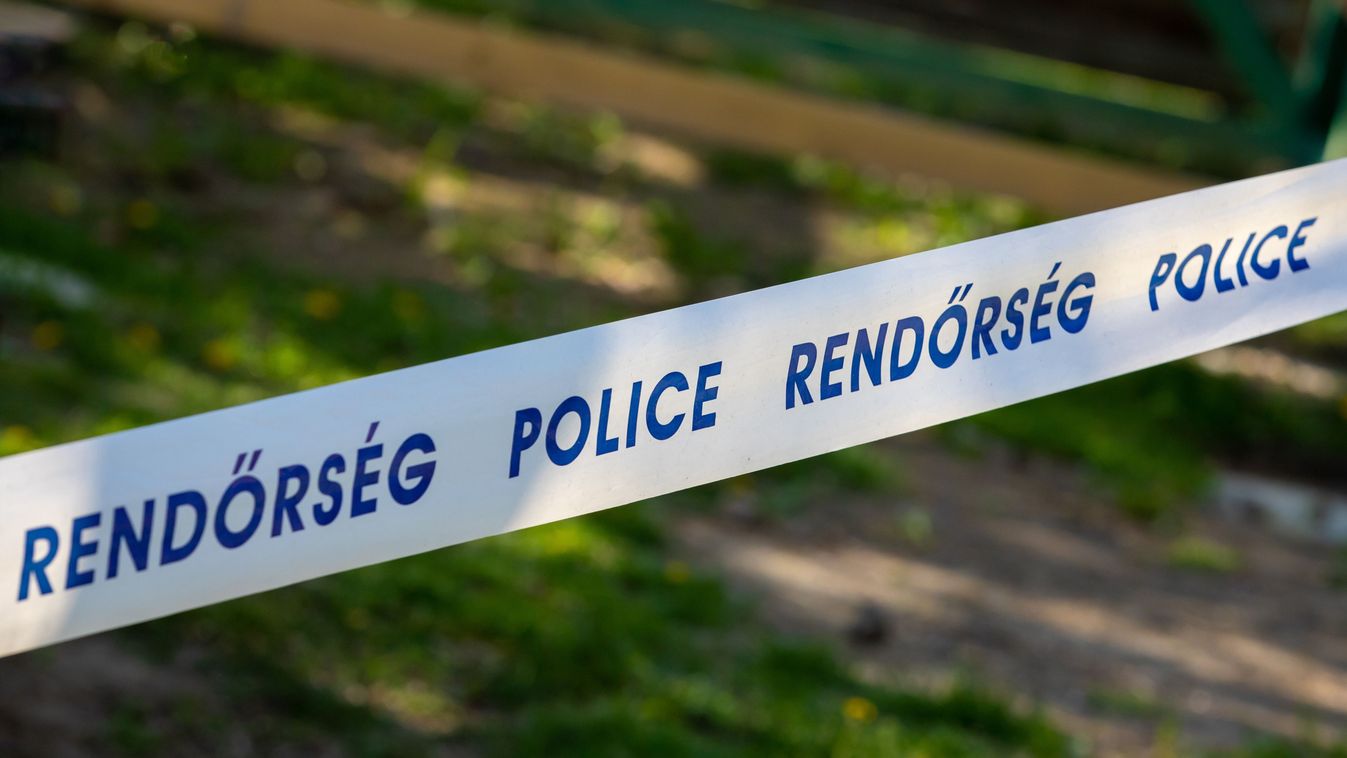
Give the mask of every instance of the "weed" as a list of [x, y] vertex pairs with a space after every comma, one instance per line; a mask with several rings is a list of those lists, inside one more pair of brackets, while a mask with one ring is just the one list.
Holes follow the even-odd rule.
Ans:
[[1171, 714], [1171, 709], [1151, 695], [1133, 690], [1119, 690], [1102, 689], [1091, 691], [1087, 696], [1087, 701], [1090, 707], [1097, 712], [1122, 716], [1127, 718], [1151, 720], [1161, 719]]
[[1240, 567], [1240, 556], [1234, 549], [1202, 537], [1188, 536], [1173, 541], [1167, 549], [1167, 560], [1169, 565], [1180, 569], [1211, 573], [1232, 573]]

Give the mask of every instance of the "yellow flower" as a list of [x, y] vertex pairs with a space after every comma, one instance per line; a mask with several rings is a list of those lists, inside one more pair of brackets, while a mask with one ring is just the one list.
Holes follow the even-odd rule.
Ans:
[[237, 353], [233, 345], [223, 339], [216, 339], [207, 343], [203, 348], [202, 355], [203, 360], [210, 369], [217, 371], [227, 371], [237, 363]]
[[666, 564], [664, 571], [665, 577], [670, 583], [677, 584], [681, 584], [687, 582], [691, 574], [690, 570], [686, 563], [679, 561], [671, 561]]
[[127, 221], [133, 228], [143, 230], [151, 228], [157, 223], [159, 216], [158, 208], [149, 200], [142, 198], [131, 203], [127, 210]]
[[399, 289], [394, 295], [392, 301], [392, 309], [401, 320], [408, 322], [418, 321], [423, 315], [425, 305], [419, 295], [414, 292]]
[[72, 185], [62, 184], [52, 188], [49, 193], [48, 200], [51, 210], [61, 216], [72, 216], [82, 208], [82, 197], [79, 187]]
[[308, 291], [304, 298], [304, 310], [311, 317], [321, 320], [328, 320], [337, 315], [341, 307], [341, 301], [338, 295], [330, 290], [322, 289]]
[[53, 321], [43, 321], [35, 326], [31, 335], [31, 342], [36, 349], [43, 352], [49, 352], [60, 346], [64, 339], [64, 328], [60, 323]]
[[36, 439], [34, 434], [28, 427], [16, 424], [4, 428], [0, 435], [0, 454], [7, 455], [31, 449], [34, 445]]
[[131, 347], [139, 352], [148, 353], [154, 352], [159, 346], [161, 342], [161, 336], [157, 329], [149, 323], [142, 322], [133, 325], [127, 333], [126, 338]]
[[843, 704], [843, 713], [848, 720], [860, 723], [867, 723], [874, 720], [877, 715], [877, 707], [866, 698], [854, 696], [846, 699]]
[[362, 630], [367, 629], [370, 625], [371, 619], [368, 613], [362, 608], [356, 607], [347, 611], [345, 615], [345, 620], [349, 628], [355, 630]]

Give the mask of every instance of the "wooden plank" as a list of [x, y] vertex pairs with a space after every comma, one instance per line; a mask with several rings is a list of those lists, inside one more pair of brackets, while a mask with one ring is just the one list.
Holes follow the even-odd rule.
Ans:
[[835, 100], [595, 48], [578, 41], [490, 27], [442, 14], [386, 10], [379, 6], [336, 0], [68, 0], [66, 4], [163, 21], [181, 20], [207, 32], [260, 44], [288, 47], [387, 70], [478, 87], [491, 92], [588, 109], [609, 110], [635, 122], [721, 144], [775, 153], [811, 153], [893, 173], [912, 172], [946, 180], [959, 187], [1019, 196], [1050, 211], [1065, 214], [1083, 213], [1191, 189], [1205, 183], [1198, 179], [1070, 152], [960, 125], [866, 105]]

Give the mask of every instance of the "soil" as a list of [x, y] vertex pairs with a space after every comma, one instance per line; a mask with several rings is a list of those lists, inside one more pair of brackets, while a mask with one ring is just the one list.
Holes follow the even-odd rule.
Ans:
[[[1131, 523], [1074, 469], [1039, 460], [1018, 458], [995, 449], [975, 460], [951, 453], [929, 434], [917, 433], [884, 444], [905, 463], [911, 494], [904, 500], [839, 501], [780, 522], [755, 517], [752, 503], [732, 502], [719, 517], [688, 519], [678, 530], [689, 561], [724, 574], [734, 586], [756, 598], [768, 622], [791, 634], [826, 636], [870, 677], [938, 688], [963, 675], [1045, 709], [1063, 728], [1088, 740], [1092, 755], [1164, 754], [1177, 744], [1196, 749], [1236, 746], [1259, 734], [1331, 737], [1347, 729], [1347, 594], [1330, 586], [1334, 551], [1193, 513], [1184, 530], [1234, 548], [1241, 559], [1233, 573], [1207, 572], [1172, 565], [1167, 556], [1172, 535]], [[929, 520], [929, 536], [904, 524]]]

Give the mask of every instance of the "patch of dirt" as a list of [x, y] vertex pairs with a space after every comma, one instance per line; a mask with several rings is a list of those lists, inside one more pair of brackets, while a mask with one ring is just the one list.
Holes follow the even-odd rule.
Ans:
[[[692, 561], [725, 575], [740, 590], [758, 598], [764, 616], [783, 632], [830, 637], [868, 677], [937, 688], [966, 673], [1029, 704], [1042, 704], [1061, 727], [1086, 738], [1097, 755], [1138, 755], [1163, 752], [1175, 725], [1184, 747], [1213, 748], [1237, 745], [1259, 732], [1293, 737], [1342, 735], [1347, 726], [1347, 595], [1328, 586], [1333, 551], [1196, 514], [1189, 520], [1190, 532], [1237, 550], [1241, 566], [1231, 573], [1204, 573], [1171, 565], [1166, 554], [1171, 535], [1131, 524], [1072, 468], [993, 452], [978, 461], [952, 455], [926, 433], [885, 442], [909, 472], [910, 494], [899, 502], [861, 499], [818, 504], [787, 522], [747, 518], [743, 503], [727, 506], [723, 516], [686, 519], [679, 527], [680, 543]], [[914, 520], [929, 524], [929, 539], [909, 526]]]
[[[211, 697], [207, 683], [180, 666], [153, 664], [125, 650], [108, 634], [63, 644], [59, 647], [0, 660], [0, 756], [83, 756], [150, 748], [156, 735], [170, 733], [173, 714], [187, 704], [203, 702]], [[212, 747], [215, 752], [237, 754], [246, 753], [246, 745], [219, 744]]]
[[[123, 644], [124, 635], [114, 632], [81, 639], [0, 660], [0, 756], [7, 758], [78, 758], [109, 755], [228, 756], [340, 756], [365, 753], [333, 732], [341, 731], [318, 720], [297, 718], [287, 701], [249, 690], [256, 685], [231, 679], [210, 660], [210, 652], [185, 641], [160, 654], [146, 655], [135, 644]], [[402, 698], [421, 694], [410, 688], [392, 691], [355, 691], [340, 693], [350, 703], [370, 708], [391, 736], [385, 748], [397, 752], [400, 734], [436, 739], [445, 737], [452, 727], [403, 706]], [[428, 754], [440, 758], [473, 758], [479, 751], [458, 741], [448, 740], [432, 745]]]

